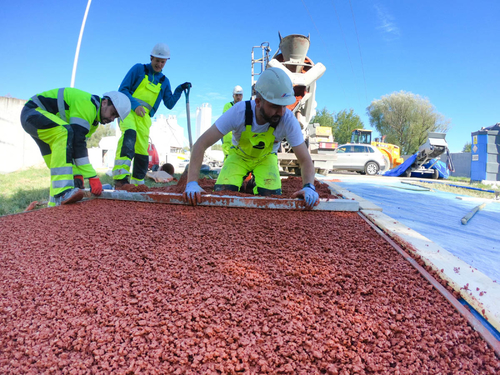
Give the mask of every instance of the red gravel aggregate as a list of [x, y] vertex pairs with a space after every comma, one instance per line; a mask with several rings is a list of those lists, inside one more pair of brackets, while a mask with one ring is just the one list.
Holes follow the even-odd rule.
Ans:
[[500, 360], [458, 312], [405, 260], [355, 213], [259, 210], [211, 207], [196, 207], [99, 200], [85, 202], [0, 218], [0, 374], [230, 374], [500, 374]]

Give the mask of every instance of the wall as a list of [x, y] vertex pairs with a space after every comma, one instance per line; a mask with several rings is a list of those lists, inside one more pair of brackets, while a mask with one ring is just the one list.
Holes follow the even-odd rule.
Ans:
[[23, 168], [44, 163], [38, 147], [32, 138], [23, 130], [20, 120], [20, 114], [26, 100], [17, 99], [8, 97], [0, 97], [0, 173], [8, 173]]
[[[462, 153], [451, 153], [452, 161], [455, 168], [455, 172], [451, 172], [450, 175], [454, 177], [465, 177], [470, 178], [471, 174], [471, 152], [464, 152]], [[447, 155], [443, 154], [440, 158], [440, 160], [446, 163], [448, 159]]]

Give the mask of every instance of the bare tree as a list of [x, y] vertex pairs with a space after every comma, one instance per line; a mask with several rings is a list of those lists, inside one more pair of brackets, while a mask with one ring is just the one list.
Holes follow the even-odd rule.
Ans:
[[400, 91], [384, 96], [380, 99], [374, 100], [367, 109], [368, 114], [371, 126], [376, 128], [381, 135], [386, 135], [386, 142], [395, 144], [401, 147], [402, 154], [414, 154], [422, 144], [426, 141], [428, 132], [447, 132], [450, 128], [450, 120], [446, 119], [442, 114], [438, 113], [433, 105], [427, 99], [409, 92]]

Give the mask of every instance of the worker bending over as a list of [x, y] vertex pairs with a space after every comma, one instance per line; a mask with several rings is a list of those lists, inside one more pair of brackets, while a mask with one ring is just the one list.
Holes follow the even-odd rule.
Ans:
[[308, 209], [319, 203], [319, 197], [314, 188], [314, 166], [304, 140], [299, 123], [291, 111], [285, 107], [296, 102], [291, 79], [279, 68], [269, 68], [262, 73], [255, 86], [256, 100], [237, 103], [221, 116], [198, 140], [193, 147], [188, 173], [187, 185], [183, 196], [185, 201], [193, 205], [202, 202], [201, 193], [205, 191], [197, 183], [205, 150], [229, 132], [233, 131], [233, 145], [225, 162], [214, 187], [214, 191], [239, 191], [245, 176], [250, 172], [254, 173], [255, 181], [254, 194], [265, 195], [281, 195], [281, 182], [277, 158], [277, 153], [280, 142], [284, 139], [291, 145], [302, 170], [303, 189], [295, 193], [292, 197], [304, 197]]
[[[158, 108], [162, 100], [168, 109], [172, 109], [179, 99], [183, 91], [191, 87], [190, 83], [186, 82], [178, 86], [172, 95], [169, 79], [161, 72], [170, 56], [170, 50], [166, 44], [159, 43], [154, 46], [150, 56], [150, 64], [136, 64], [129, 71], [122, 82], [119, 91], [128, 96], [133, 110], [127, 118], [120, 122], [121, 137], [118, 142], [113, 171], [113, 178], [117, 188], [129, 183], [137, 185], [144, 184], [144, 179], [147, 172], [149, 162], [148, 145], [151, 120]], [[134, 160], [132, 179], [129, 181], [130, 172], [132, 165], [132, 159]]]
[[50, 196], [48, 206], [57, 206], [77, 201], [83, 199], [83, 192], [79, 189], [84, 187], [84, 178], [88, 178], [92, 193], [99, 196], [102, 192], [102, 185], [88, 157], [86, 139], [97, 130], [99, 123], [106, 124], [111, 122], [118, 118], [123, 119], [127, 117], [131, 109], [130, 100], [122, 93], [115, 91], [106, 93], [101, 97], [73, 88], [60, 88], [44, 92], [33, 96], [25, 105], [21, 113], [21, 123], [24, 129], [36, 142], [51, 174]]
[[[237, 85], [233, 90], [233, 101], [226, 103], [223, 109], [223, 113], [224, 113], [233, 106], [237, 103], [243, 101], [243, 91], [242, 87]], [[224, 155], [224, 159], [226, 159], [229, 153], [230, 148], [233, 146], [232, 141], [232, 132], [228, 132], [222, 139], [222, 148]]]

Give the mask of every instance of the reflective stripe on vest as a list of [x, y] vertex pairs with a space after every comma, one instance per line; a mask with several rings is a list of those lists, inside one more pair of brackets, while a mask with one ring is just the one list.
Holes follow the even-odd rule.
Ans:
[[90, 124], [85, 120], [81, 118], [77, 117], [71, 117], [69, 123], [79, 125], [85, 128], [85, 129], [90, 130]]
[[45, 111], [47, 111], [45, 107], [39, 99], [37, 95], [34, 95], [31, 99], [38, 107]]
[[57, 104], [59, 112], [59, 116], [63, 121], [68, 122], [66, 118], [65, 108], [64, 93], [65, 88], [60, 88], [58, 91], [57, 100]]
[[115, 165], [128, 165], [130, 168], [131, 164], [131, 160], [129, 159], [125, 160], [117, 159], [115, 161]]
[[122, 168], [123, 169], [119, 169], [113, 170], [113, 176], [117, 176], [127, 174], [125, 175], [129, 175], [130, 173], [130, 171]]
[[150, 111], [151, 111], [153, 107], [151, 105], [144, 101], [140, 99], [136, 98], [136, 99], [139, 103], [140, 105], [145, 107]]
[[57, 175], [73, 175], [73, 167], [56, 167], [50, 169], [51, 173], [52, 176]]
[[75, 159], [74, 160], [76, 166], [80, 166], [88, 164], [90, 164], [89, 158], [87, 157], [84, 157]]
[[70, 180], [58, 180], [52, 181], [52, 188], [55, 189], [69, 187], [74, 187], [74, 180], [72, 179]]

